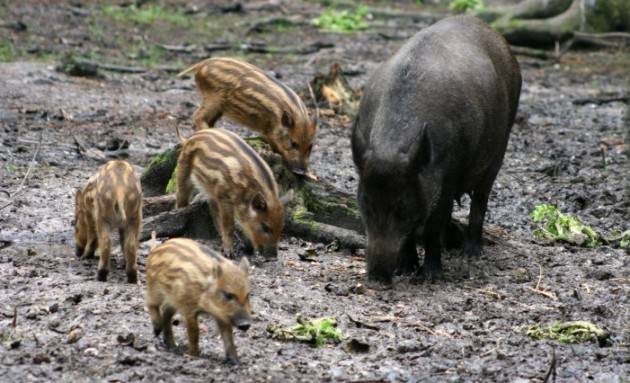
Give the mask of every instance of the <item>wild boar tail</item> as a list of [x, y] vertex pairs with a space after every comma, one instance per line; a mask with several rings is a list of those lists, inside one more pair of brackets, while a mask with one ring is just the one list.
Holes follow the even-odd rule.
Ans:
[[181, 77], [189, 73], [194, 72], [196, 73], [207, 61], [208, 60], [204, 60], [202, 61], [197, 63], [193, 65], [188, 68], [177, 74], [177, 77]]
[[116, 199], [115, 203], [114, 204], [114, 210], [116, 214], [121, 222], [125, 222], [127, 218], [126, 217], [124, 202], [124, 196], [123, 194], [119, 194]]

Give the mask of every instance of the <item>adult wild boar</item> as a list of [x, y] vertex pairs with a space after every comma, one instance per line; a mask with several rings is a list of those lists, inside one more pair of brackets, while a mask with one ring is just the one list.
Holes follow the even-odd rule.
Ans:
[[394, 272], [408, 273], [417, 270], [416, 238], [421, 236], [425, 252], [423, 272], [429, 280], [441, 272], [441, 234], [450, 220], [454, 202], [465, 193], [471, 197], [469, 224], [463, 251], [467, 257], [479, 256], [481, 249], [482, 226], [492, 185], [501, 166], [518, 105], [521, 85], [520, 69], [504, 38], [477, 18], [469, 16], [458, 16], [445, 19], [417, 33], [390, 59], [378, 68], [366, 85], [352, 133], [353, 158], [359, 174], [358, 201], [368, 237], [367, 266], [369, 279], [390, 283]]

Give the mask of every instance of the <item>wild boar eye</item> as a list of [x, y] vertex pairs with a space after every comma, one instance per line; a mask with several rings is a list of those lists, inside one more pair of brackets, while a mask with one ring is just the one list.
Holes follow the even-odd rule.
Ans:
[[297, 142], [293, 141], [291, 141], [291, 148], [296, 150], [299, 149], [299, 144]]
[[261, 223], [261, 229], [263, 233], [268, 234], [272, 231], [271, 230], [270, 227], [266, 224], [265, 223]]
[[229, 301], [235, 300], [233, 299], [235, 298], [234, 294], [224, 291], [222, 291], [223, 296], [224, 300]]

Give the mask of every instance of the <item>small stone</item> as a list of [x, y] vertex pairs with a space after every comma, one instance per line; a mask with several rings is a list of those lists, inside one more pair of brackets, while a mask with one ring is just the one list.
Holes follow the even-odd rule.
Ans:
[[50, 313], [56, 313], [59, 309], [59, 305], [58, 303], [54, 303], [50, 305], [48, 309]]
[[87, 348], [86, 350], [85, 348], [84, 354], [87, 356], [95, 357], [99, 355], [99, 353], [97, 349], [95, 348]]
[[76, 343], [83, 335], [83, 330], [80, 328], [76, 328], [71, 331], [68, 334], [66, 342], [69, 344]]

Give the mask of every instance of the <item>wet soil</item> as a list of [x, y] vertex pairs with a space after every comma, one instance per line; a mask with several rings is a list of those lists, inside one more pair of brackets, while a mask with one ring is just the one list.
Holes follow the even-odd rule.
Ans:
[[[202, 3], [160, 2], [170, 10], [187, 9], [197, 28], [171, 20], [161, 28], [105, 17], [92, 6], [79, 8], [48, 2], [23, 1], [11, 6], [1, 3], [0, 12], [6, 20], [25, 22], [27, 31], [0, 29], [0, 37], [14, 46], [14, 61], [0, 64], [0, 357], [0, 381], [237, 381], [485, 381], [542, 382], [555, 352], [557, 379], [562, 382], [623, 382], [630, 377], [630, 258], [625, 251], [608, 247], [589, 249], [535, 240], [528, 214], [537, 203], [553, 203], [604, 233], [629, 229], [630, 215], [623, 198], [629, 172], [626, 129], [622, 118], [628, 105], [621, 102], [575, 105], [572, 100], [624, 92], [630, 55], [627, 51], [570, 52], [557, 64], [520, 57], [524, 82], [519, 113], [502, 170], [495, 184], [486, 221], [490, 236], [483, 255], [474, 265], [486, 275], [462, 280], [454, 271], [461, 261], [456, 251], [444, 255], [445, 279], [429, 285], [400, 277], [392, 287], [366, 286], [363, 253], [327, 252], [320, 246], [316, 262], [302, 262], [296, 253], [309, 244], [295, 238], [283, 238], [278, 262], [254, 269], [252, 277], [252, 301], [256, 320], [249, 332], [235, 335], [242, 364], [233, 367], [224, 363], [222, 345], [212, 319], [202, 318], [201, 358], [184, 356], [184, 347], [169, 353], [153, 334], [144, 303], [144, 269], [149, 244], [141, 244], [139, 285], [126, 284], [120, 256], [108, 283], [95, 281], [96, 261], [80, 261], [73, 255], [73, 193], [100, 165], [77, 151], [76, 139], [97, 152], [113, 139], [129, 141], [128, 159], [141, 170], [152, 156], [176, 143], [175, 125], [187, 133], [198, 98], [191, 79], [177, 79], [163, 67], [180, 68], [206, 55], [200, 48], [189, 52], [163, 52], [157, 57], [128, 54], [129, 49], [147, 49], [153, 44], [267, 43], [277, 46], [299, 46], [317, 41], [334, 43], [334, 47], [310, 55], [220, 52], [245, 58], [267, 68], [304, 95], [306, 81], [340, 61], [354, 87], [361, 88], [374, 67], [391, 55], [406, 37], [428, 24], [411, 18], [376, 20], [366, 32], [346, 35], [323, 33], [308, 25], [245, 33], [245, 27], [280, 12], [316, 14], [321, 8], [317, 3], [291, 3], [279, 9], [224, 14]], [[330, 115], [323, 117], [312, 158], [314, 170], [325, 180], [354, 193], [357, 178], [351, 162], [348, 117]], [[335, 316], [345, 336], [368, 343], [368, 353], [352, 353], [343, 344], [320, 347], [276, 341], [265, 330], [270, 323], [293, 324], [298, 314], [306, 317]], [[611, 333], [609, 346], [590, 343], [571, 345], [529, 339], [524, 332], [528, 325], [587, 319]], [[102, 71], [103, 79], [71, 77], [53, 69], [63, 53], [69, 51], [106, 63], [151, 67], [145, 74], [122, 74]], [[185, 345], [185, 332], [181, 324], [175, 328], [178, 342]], [[23, 188], [19, 189], [36, 151], [37, 155]], [[454, 215], [465, 218], [467, 202]], [[251, 134], [241, 128], [221, 122], [242, 134]], [[531, 291], [538, 286], [546, 295]]]

